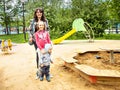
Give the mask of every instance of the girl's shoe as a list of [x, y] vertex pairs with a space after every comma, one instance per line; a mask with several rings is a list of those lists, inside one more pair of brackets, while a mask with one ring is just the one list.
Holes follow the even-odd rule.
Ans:
[[35, 79], [37, 79], [35, 80], [39, 79], [39, 72], [37, 70], [36, 75]]
[[36, 76], [35, 78], [36, 80], [39, 79], [39, 76]]
[[51, 73], [50, 75], [51, 79], [53, 76]]

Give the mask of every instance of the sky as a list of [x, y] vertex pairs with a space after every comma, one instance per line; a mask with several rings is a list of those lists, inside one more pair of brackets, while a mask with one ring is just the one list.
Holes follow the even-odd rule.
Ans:
[[63, 0], [66, 2], [72, 1], [70, 0]]

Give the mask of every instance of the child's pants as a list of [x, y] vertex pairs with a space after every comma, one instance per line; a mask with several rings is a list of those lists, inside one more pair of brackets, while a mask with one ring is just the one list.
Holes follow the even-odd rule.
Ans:
[[46, 66], [41, 67], [41, 77], [43, 78], [45, 74], [46, 78], [48, 78], [49, 77], [49, 73], [50, 65]]

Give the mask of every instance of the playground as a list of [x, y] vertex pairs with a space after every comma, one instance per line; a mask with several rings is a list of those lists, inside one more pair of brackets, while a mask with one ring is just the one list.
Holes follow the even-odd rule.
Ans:
[[[77, 60], [81, 60], [79, 59], [82, 58], [83, 59], [77, 63], [79, 64], [83, 64], [94, 67], [95, 68], [105, 70], [103, 69], [111, 70], [115, 70], [120, 71], [119, 61], [120, 55], [119, 56], [119, 51], [117, 51], [114, 53], [114, 57], [115, 63], [113, 64], [111, 64], [109, 55], [111, 54], [109, 52], [107, 53], [103, 51], [96, 54], [95, 51], [92, 55], [90, 52], [89, 53], [83, 54], [85, 50], [86, 51], [93, 51], [101, 50], [101, 48], [107, 48], [108, 46], [111, 48], [120, 48], [120, 44], [119, 40], [95, 40], [94, 43], [89, 43], [88, 40], [76, 40], [68, 41], [70, 40], [66, 40], [58, 44], [53, 46], [54, 48], [53, 47], [52, 59], [54, 60], [54, 64], [51, 64], [51, 73], [53, 77], [51, 78], [51, 82], [47, 82], [44, 78], [44, 81], [41, 82], [40, 80], [35, 80], [36, 66], [35, 55], [35, 51], [33, 46], [28, 45], [28, 43], [22, 44], [14, 44], [14, 48], [13, 46], [12, 49], [9, 53], [10, 54], [2, 54], [4, 53], [0, 52], [0, 90], [17, 90], [15, 89], [22, 90], [51, 90], [51, 88], [54, 90], [89, 90], [120, 90], [120, 86], [114, 83], [117, 83], [115, 82], [111, 84], [111, 85], [103, 83], [92, 83], [84, 77], [75, 71], [65, 65], [65, 61], [61, 59], [70, 58], [76, 58]], [[103, 59], [97, 59], [96, 60], [96, 55], [101, 57]], [[103, 60], [104, 57], [106, 61], [101, 63], [102, 60]], [[78, 55], [82, 55], [80, 54], [81, 52], [83, 56], [84, 55], [84, 57], [81, 57]], [[108, 74], [115, 75], [111, 73], [110, 73]], [[117, 73], [118, 75], [120, 74], [118, 73]]]

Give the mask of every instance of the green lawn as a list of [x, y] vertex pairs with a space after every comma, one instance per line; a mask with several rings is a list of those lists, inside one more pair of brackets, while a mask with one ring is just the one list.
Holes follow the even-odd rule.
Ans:
[[[24, 43], [28, 42], [28, 33], [26, 33], [26, 40], [25, 42], [24, 35], [25, 34], [18, 34], [4, 35], [0, 35], [0, 39], [4, 39], [5, 40], [10, 39], [13, 41], [11, 42], [18, 43]], [[95, 37], [95, 40], [120, 40], [120, 34], [106, 34], [101, 37]], [[80, 39], [80, 36], [78, 36], [74, 35], [73, 39], [72, 37], [66, 39], [73, 40], [78, 40], [78, 39], [82, 40], [83, 38], [81, 37]], [[52, 39], [52, 36], [51, 37]], [[59, 38], [59, 37], [58, 36], [58, 38]], [[85, 39], [86, 38], [84, 38], [84, 39]], [[54, 39], [53, 38], [53, 40], [54, 40]]]
[[3, 39], [4, 40], [11, 39], [12, 42], [17, 43], [24, 43], [28, 41], [28, 34], [26, 32], [26, 40], [25, 42], [24, 35], [25, 34], [17, 34], [5, 35], [0, 35], [0, 39], [2, 40]]

